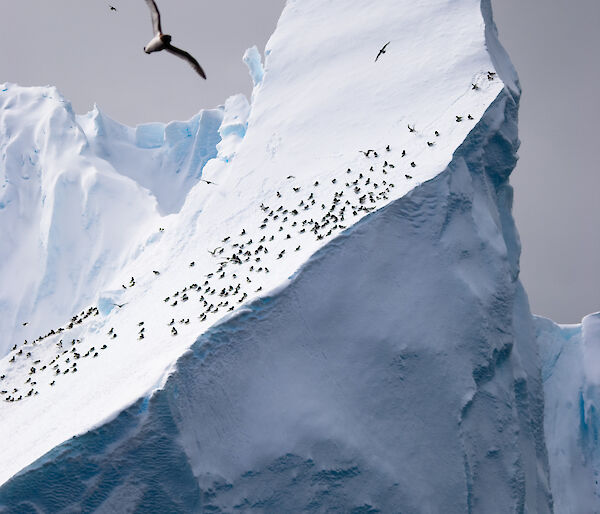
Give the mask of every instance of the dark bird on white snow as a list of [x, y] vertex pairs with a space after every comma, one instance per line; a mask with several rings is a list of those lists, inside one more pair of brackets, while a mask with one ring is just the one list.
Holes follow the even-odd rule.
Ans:
[[206, 79], [206, 74], [196, 59], [187, 52], [171, 45], [171, 35], [163, 34], [162, 30], [160, 13], [154, 0], [145, 0], [150, 10], [151, 14], [153, 28], [155, 35], [143, 49], [148, 54], [159, 51], [165, 50], [187, 61], [198, 74], [204, 79]]
[[117, 8], [109, 4], [108, 4], [110, 11], [112, 11], [117, 12]]
[[388, 42], [380, 49], [376, 57], [375, 62], [377, 62], [380, 56], [386, 53], [386, 49], [390, 42]]

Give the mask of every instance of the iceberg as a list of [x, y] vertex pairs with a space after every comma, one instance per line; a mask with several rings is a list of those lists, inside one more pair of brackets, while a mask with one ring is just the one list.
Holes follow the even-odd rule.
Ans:
[[600, 512], [600, 312], [585, 317], [580, 325], [558, 325], [547, 319], [536, 318], [535, 323], [541, 361], [545, 395], [545, 432], [551, 470], [551, 483], [557, 513]]
[[[266, 512], [595, 512], [598, 495], [597, 345], [600, 339], [597, 317], [586, 318], [582, 327], [560, 327], [532, 315], [519, 276], [520, 242], [511, 212], [513, 195], [508, 179], [517, 161], [519, 78], [497, 38], [489, 0], [380, 0], [288, 1], [262, 60], [256, 48], [244, 55], [255, 85], [250, 103], [241, 94], [186, 121], [125, 127], [95, 110], [79, 117], [53, 88], [25, 88], [10, 84], [0, 87], [0, 230], [7, 235], [0, 249], [2, 355], [0, 362], [0, 511]], [[387, 52], [375, 62], [378, 49], [389, 40]], [[572, 371], [566, 388], [561, 380]]]

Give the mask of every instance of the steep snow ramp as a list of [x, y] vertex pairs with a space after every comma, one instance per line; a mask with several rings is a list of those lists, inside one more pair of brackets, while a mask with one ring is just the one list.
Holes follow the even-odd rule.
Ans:
[[[350, 362], [357, 340], [337, 364], [335, 358], [346, 338], [335, 327], [356, 328], [356, 338], [375, 344], [392, 333], [411, 332], [415, 337], [390, 339], [390, 351], [375, 356], [377, 370], [394, 354], [402, 361], [417, 351], [415, 377], [426, 377], [430, 351], [441, 360], [430, 364], [432, 376], [450, 374], [447, 381], [425, 383], [419, 380], [391, 405], [390, 420], [424, 401], [430, 414], [444, 410], [443, 420], [410, 421], [406, 438], [415, 439], [428, 423], [440, 428], [440, 441], [452, 442], [444, 461], [457, 482], [431, 504], [447, 499], [459, 507], [493, 500], [493, 490], [516, 511], [521, 504], [543, 512], [549, 503], [544, 485], [545, 455], [538, 431], [541, 400], [534, 352], [530, 353], [519, 327], [529, 313], [517, 283], [518, 243], [514, 234], [504, 234], [504, 225], [510, 226], [509, 190], [504, 184], [513, 166], [516, 147], [516, 89], [505, 88], [485, 44], [493, 35], [491, 18], [483, 18], [479, 0], [414, 2], [391, 0], [372, 3], [312, 0], [288, 3], [267, 49], [263, 76], [258, 72], [250, 111], [240, 98], [225, 104], [223, 134], [227, 135], [216, 158], [204, 165], [201, 181], [191, 188], [180, 211], [160, 221], [164, 231], [142, 240], [131, 260], [98, 290], [99, 314], [62, 337], [48, 337], [31, 350], [21, 345], [0, 363], [7, 386], [0, 429], [0, 478], [3, 482], [65, 440], [101, 425], [141, 398], [132, 411], [152, 420], [147, 397], [164, 383], [176, 360], [210, 327], [224, 321], [194, 343], [193, 354], [209, 351], [214, 333], [256, 331], [263, 322], [278, 336], [257, 347], [253, 335], [248, 344], [273, 358], [265, 365], [276, 370], [284, 348], [305, 344], [333, 385], [347, 383], [336, 372]], [[218, 444], [212, 457], [189, 443], [184, 450], [194, 477], [218, 475], [232, 483], [240, 473], [286, 451], [286, 435], [306, 411], [310, 428], [322, 415], [324, 426], [306, 446], [290, 443], [289, 452], [299, 451], [305, 460], [320, 445], [336, 444], [334, 420], [341, 430], [356, 415], [329, 417], [327, 406], [302, 395], [306, 382], [284, 384], [306, 406], [290, 403], [291, 416], [274, 430], [274, 446], [254, 454], [239, 441], [253, 445], [262, 427], [237, 411], [254, 405], [238, 383], [230, 391], [241, 401], [207, 405], [203, 400], [214, 387], [227, 393], [230, 373], [259, 378], [261, 357], [249, 356], [248, 367], [227, 368], [227, 360], [238, 355], [237, 345], [224, 345], [231, 350], [211, 365], [212, 382], [179, 397], [202, 416], [191, 421], [195, 425], [211, 418], [248, 421], [231, 440], [241, 457], [222, 455]], [[458, 266], [447, 279], [460, 285], [455, 297], [449, 283], [442, 296], [433, 284], [444, 270], [445, 259], [423, 262], [442, 234]], [[457, 366], [448, 363], [444, 328], [451, 321], [475, 319], [477, 336], [452, 325], [450, 349], [461, 345], [473, 358]], [[384, 473], [393, 480], [405, 475], [398, 463], [412, 451], [404, 438], [371, 480]], [[505, 405], [500, 418], [479, 437], [474, 427], [491, 413], [477, 398]], [[419, 355], [419, 332], [455, 301], [457, 311], [430, 325], [439, 329], [426, 336], [434, 342]], [[356, 450], [343, 457], [370, 467], [364, 444], [368, 426], [357, 427]], [[265, 408], [276, 416], [284, 403], [268, 400], [276, 382], [269, 379], [263, 386]], [[307, 281], [297, 272], [312, 256], [325, 267]], [[383, 336], [371, 337], [365, 331], [374, 315], [387, 319]], [[354, 288], [363, 283], [369, 293], [350, 310], [338, 302], [358, 298], [358, 289], [345, 290], [341, 278]], [[206, 424], [197, 435], [182, 427], [182, 437], [202, 442], [202, 430], [221, 434], [221, 426]], [[411, 497], [404, 484], [405, 505], [415, 505], [431, 494], [419, 486]], [[502, 483], [486, 484], [485, 463], [501, 471]], [[484, 248], [492, 252], [472, 268], [463, 260]], [[375, 394], [383, 385], [375, 372], [361, 369], [377, 383], [364, 390]], [[64, 447], [34, 465], [43, 473]], [[510, 362], [511, 349], [523, 345], [523, 363]], [[388, 243], [375, 237], [378, 231], [400, 230]], [[11, 501], [24, 491], [11, 485], [1, 493]], [[437, 403], [435, 390], [448, 390], [448, 406]], [[377, 456], [384, 458], [386, 439], [376, 440]], [[336, 478], [339, 456], [333, 456], [330, 476]], [[341, 277], [331, 271], [336, 262], [347, 272]], [[377, 419], [384, 412], [376, 407], [365, 419]], [[491, 442], [510, 425], [497, 449]], [[402, 227], [409, 228], [425, 240], [414, 241]], [[278, 311], [294, 312], [298, 326]], [[321, 296], [318, 315], [308, 306]], [[386, 53], [375, 62], [378, 51], [389, 40]], [[316, 352], [328, 342], [332, 354]], [[503, 370], [497, 386], [494, 379], [498, 365]], [[418, 199], [406, 195], [416, 187], [420, 191]], [[353, 437], [340, 439], [340, 444], [352, 446]], [[418, 443], [427, 448], [433, 432]], [[129, 451], [126, 439], [118, 432], [125, 453]], [[373, 269], [373, 251], [382, 259]], [[274, 306], [254, 313], [262, 303]], [[524, 404], [513, 411], [515, 397]], [[414, 317], [416, 307], [423, 308], [421, 317]], [[309, 327], [322, 327], [316, 337]], [[251, 54], [252, 70], [260, 69]], [[355, 229], [367, 234], [354, 239]], [[117, 150], [110, 162], [120, 162]], [[305, 360], [298, 369], [309, 371]]]

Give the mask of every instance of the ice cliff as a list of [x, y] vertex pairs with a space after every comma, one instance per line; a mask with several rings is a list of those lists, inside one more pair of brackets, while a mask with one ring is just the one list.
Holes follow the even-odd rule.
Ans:
[[[597, 512], [598, 435], [596, 347], [600, 340], [597, 317], [587, 318], [582, 327], [559, 327], [532, 316], [519, 277], [520, 244], [511, 214], [512, 190], [508, 180], [517, 160], [519, 81], [496, 36], [489, 0], [289, 1], [266, 49], [264, 66], [255, 48], [244, 55], [256, 86], [250, 103], [241, 95], [186, 122], [125, 127], [95, 111], [78, 117], [54, 89], [0, 86], [0, 229], [6, 236], [0, 247], [0, 318], [4, 358], [0, 362], [0, 512], [244, 512]], [[375, 63], [378, 49], [389, 40], [387, 52]], [[562, 378], [577, 369], [564, 388]]]
[[541, 360], [545, 394], [545, 412], [546, 440], [551, 466], [551, 485], [555, 500], [556, 513], [600, 513], [600, 313], [585, 317], [580, 325], [560, 326], [544, 318], [536, 318], [535, 322]]

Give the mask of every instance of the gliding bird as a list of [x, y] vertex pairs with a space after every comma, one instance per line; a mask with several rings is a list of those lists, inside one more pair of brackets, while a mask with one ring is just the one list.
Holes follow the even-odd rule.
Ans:
[[381, 55], [385, 54], [387, 46], [389, 45], [391, 41], [389, 41], [380, 49], [375, 59], [375, 62], [377, 62]]
[[202, 78], [206, 79], [206, 76], [200, 64], [187, 52], [171, 45], [172, 36], [162, 33], [160, 14], [154, 0], [145, 0], [150, 10], [152, 19], [153, 28], [155, 35], [144, 48], [144, 51], [148, 54], [159, 51], [165, 50], [187, 61]]

